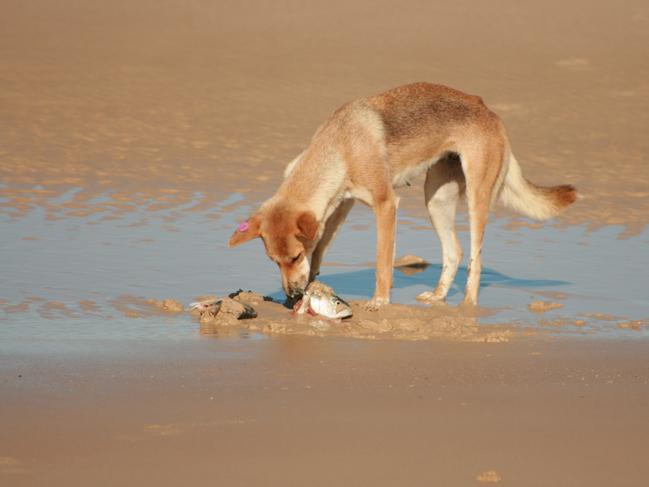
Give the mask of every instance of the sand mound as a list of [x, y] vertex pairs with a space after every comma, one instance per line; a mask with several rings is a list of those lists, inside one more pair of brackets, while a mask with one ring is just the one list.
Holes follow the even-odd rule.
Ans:
[[[513, 333], [511, 329], [492, 325], [479, 326], [478, 318], [491, 313], [486, 309], [465, 310], [443, 306], [427, 307], [396, 304], [385, 305], [377, 311], [367, 311], [359, 300], [350, 302], [354, 314], [352, 318], [344, 320], [327, 319], [320, 316], [298, 315], [283, 305], [252, 292], [240, 292], [233, 298], [223, 298], [223, 304], [228, 310], [221, 309], [218, 314], [207, 316], [194, 313], [200, 323], [200, 330], [202, 335], [231, 335], [237, 333], [262, 333], [272, 335], [298, 335], [328, 337], [333, 336], [377, 340], [383, 339], [394, 340], [420, 340], [441, 339], [495, 343], [508, 341]], [[250, 319], [239, 319], [239, 313], [245, 306], [253, 306], [258, 316]]]

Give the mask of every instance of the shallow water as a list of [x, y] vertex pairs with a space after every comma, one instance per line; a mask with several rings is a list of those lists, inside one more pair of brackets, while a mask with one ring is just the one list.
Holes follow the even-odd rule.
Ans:
[[[149, 306], [143, 300], [172, 298], [186, 304], [198, 296], [209, 294], [223, 295], [243, 287], [282, 299], [276, 267], [265, 257], [260, 241], [228, 250], [227, 241], [236, 224], [247, 216], [251, 208], [236, 205], [242, 198], [235, 193], [207, 211], [192, 211], [193, 203], [169, 211], [136, 211], [115, 219], [97, 216], [48, 219], [42, 209], [17, 219], [2, 216], [2, 259], [0, 277], [0, 351], [35, 351], [64, 347], [80, 341], [135, 339], [192, 339], [198, 337], [198, 326], [189, 315], [164, 313]], [[538, 228], [511, 228], [506, 219], [493, 219], [488, 228], [484, 251], [484, 265], [480, 304], [498, 311], [480, 323], [506, 323], [551, 333], [576, 333], [607, 337], [647, 335], [649, 308], [643, 285], [649, 268], [645, 257], [649, 231], [638, 237], [619, 240], [619, 228], [607, 227], [590, 233], [582, 227], [556, 228], [549, 224]], [[348, 299], [368, 299], [373, 289], [374, 224], [371, 212], [364, 207], [355, 208], [328, 254], [320, 278]], [[393, 302], [416, 305], [415, 296], [435, 284], [441, 270], [439, 244], [429, 224], [411, 217], [400, 219], [397, 242], [397, 255], [408, 253], [422, 256], [433, 264], [421, 272], [409, 275], [395, 270]], [[462, 265], [447, 301], [452, 306], [460, 302], [467, 269]], [[545, 313], [531, 313], [526, 306], [536, 299], [564, 305]], [[467, 230], [459, 232], [466, 255], [469, 249]], [[645, 320], [629, 328], [619, 328], [630, 320]], [[460, 228], [466, 228], [460, 216]], [[73, 198], [74, 191], [63, 198]]]

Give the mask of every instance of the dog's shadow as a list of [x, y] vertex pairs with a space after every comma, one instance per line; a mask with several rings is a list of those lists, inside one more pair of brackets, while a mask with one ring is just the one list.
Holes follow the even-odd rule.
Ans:
[[[341, 296], [351, 295], [356, 296], [371, 297], [373, 293], [375, 284], [375, 272], [373, 268], [330, 274], [320, 274], [318, 280], [331, 287]], [[439, 264], [431, 264], [418, 268], [407, 267], [403, 268], [395, 268], [393, 284], [393, 289], [404, 289], [409, 287], [421, 285], [433, 289], [436, 285], [443, 267]], [[517, 288], [543, 288], [567, 285], [567, 281], [537, 279], [527, 279], [512, 277], [488, 268], [482, 268], [481, 281], [480, 289], [495, 285]], [[449, 292], [449, 298], [460, 292], [467, 280], [467, 266], [461, 266], [458, 271], [454, 284]], [[275, 299], [282, 300], [285, 296], [280, 290], [270, 295]]]

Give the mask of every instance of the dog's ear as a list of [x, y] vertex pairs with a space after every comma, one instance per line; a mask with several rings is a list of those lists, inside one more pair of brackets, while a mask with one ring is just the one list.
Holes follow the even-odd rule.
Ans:
[[299, 235], [307, 240], [311, 241], [315, 239], [317, 235], [319, 226], [315, 216], [312, 212], [307, 211], [300, 214], [297, 220], [297, 224], [299, 231]]
[[254, 215], [248, 220], [240, 224], [233, 234], [229, 241], [229, 247], [234, 247], [260, 236], [260, 218], [258, 215]]

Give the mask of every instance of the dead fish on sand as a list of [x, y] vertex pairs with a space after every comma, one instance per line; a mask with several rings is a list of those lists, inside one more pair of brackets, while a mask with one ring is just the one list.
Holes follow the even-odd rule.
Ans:
[[341, 298], [335, 294], [331, 288], [317, 281], [313, 281], [307, 288], [301, 300], [295, 304], [294, 309], [297, 314], [306, 314], [317, 315], [328, 318], [337, 319], [344, 319], [352, 316], [352, 310], [349, 304]]

